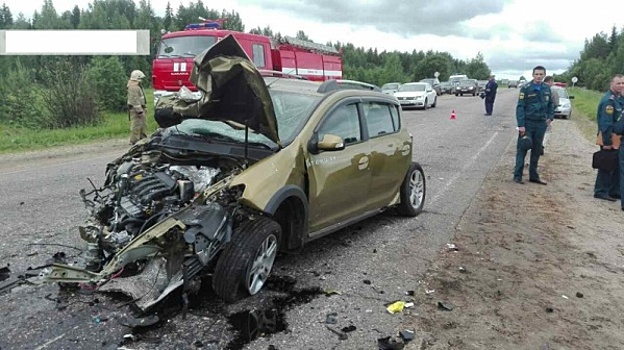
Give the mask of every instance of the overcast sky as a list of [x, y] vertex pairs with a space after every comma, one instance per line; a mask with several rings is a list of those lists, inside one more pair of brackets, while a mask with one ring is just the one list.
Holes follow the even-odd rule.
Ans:
[[[624, 1], [616, 0], [573, 1], [567, 0], [221, 0], [217, 1], [203, 0], [204, 5], [213, 9], [239, 12], [247, 31], [253, 28], [270, 26], [273, 31], [292, 36], [302, 29], [312, 41], [321, 43], [334, 42], [353, 43], [356, 47], [375, 48], [379, 50], [409, 52], [413, 50], [450, 52], [455, 58], [467, 60], [475, 57], [480, 52], [496, 77], [517, 79], [522, 73], [529, 79], [531, 70], [536, 65], [544, 65], [549, 73], [560, 73], [567, 69], [583, 49], [585, 40], [601, 32], [609, 34], [614, 25], [620, 32], [624, 27]], [[43, 0], [0, 0], [9, 7], [15, 18], [20, 11], [29, 18], [35, 10], [40, 10]], [[59, 14], [77, 5], [84, 9], [90, 0], [52, 0]], [[168, 1], [175, 11], [180, 4], [189, 5], [190, 0], [151, 0], [152, 6], [161, 17]]]

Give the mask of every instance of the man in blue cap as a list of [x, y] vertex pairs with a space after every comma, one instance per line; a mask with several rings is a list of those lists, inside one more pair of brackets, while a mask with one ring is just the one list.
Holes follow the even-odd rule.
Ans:
[[516, 158], [516, 162], [514, 172], [514, 183], [525, 184], [522, 179], [524, 167], [524, 162], [528, 151], [523, 147], [522, 137], [527, 136], [531, 139], [532, 143], [529, 167], [529, 182], [545, 185], [548, 183], [540, 179], [537, 169], [544, 138], [547, 128], [554, 118], [554, 107], [550, 87], [542, 81], [546, 74], [546, 69], [542, 66], [536, 66], [532, 71], [533, 80], [521, 86], [519, 97], [516, 110], [516, 116], [518, 128], [518, 140]]

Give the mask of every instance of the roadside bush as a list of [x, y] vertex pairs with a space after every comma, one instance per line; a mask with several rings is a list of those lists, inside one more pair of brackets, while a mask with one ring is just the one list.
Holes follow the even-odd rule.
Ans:
[[4, 124], [10, 126], [31, 128], [36, 129], [44, 127], [48, 124], [49, 114], [45, 108], [41, 93], [41, 88], [34, 82], [31, 71], [22, 65], [19, 60], [15, 64], [14, 69], [8, 70], [6, 75], [0, 77], [0, 121]]
[[126, 110], [127, 98], [126, 87], [127, 79], [123, 65], [117, 56], [106, 57], [100, 56], [96, 56], [91, 62], [88, 70], [87, 77], [96, 95], [97, 106], [101, 110], [107, 110], [117, 112]]
[[97, 109], [95, 93], [88, 82], [86, 76], [86, 70], [85, 66], [70, 59], [59, 60], [50, 66], [48, 70], [44, 72], [42, 81], [45, 85], [42, 94], [44, 103], [49, 112], [48, 122], [46, 127], [51, 128], [65, 128], [70, 127], [96, 125], [102, 121]]

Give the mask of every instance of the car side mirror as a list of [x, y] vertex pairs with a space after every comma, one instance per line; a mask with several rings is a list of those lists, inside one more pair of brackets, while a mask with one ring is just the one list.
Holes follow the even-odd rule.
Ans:
[[334, 134], [324, 134], [323, 139], [318, 142], [317, 147], [318, 150], [327, 151], [337, 151], [345, 149], [345, 143], [342, 137]]
[[570, 96], [567, 98], [571, 99], [574, 99], [574, 96]]

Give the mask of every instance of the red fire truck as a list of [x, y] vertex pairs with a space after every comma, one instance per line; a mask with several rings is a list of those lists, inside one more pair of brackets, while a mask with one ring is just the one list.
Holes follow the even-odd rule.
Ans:
[[340, 53], [333, 47], [288, 37], [277, 42], [266, 36], [220, 29], [220, 22], [204, 20], [204, 22], [187, 25], [183, 31], [171, 32], [163, 35], [152, 66], [152, 79], [155, 101], [160, 97], [173, 94], [179, 91], [182, 86], [186, 86], [192, 91], [198, 91], [189, 80], [194, 57], [222, 38], [230, 34], [234, 36], [253, 62], [259, 69], [279, 71], [285, 73], [299, 75], [311, 80], [321, 81], [342, 78], [342, 58]]

